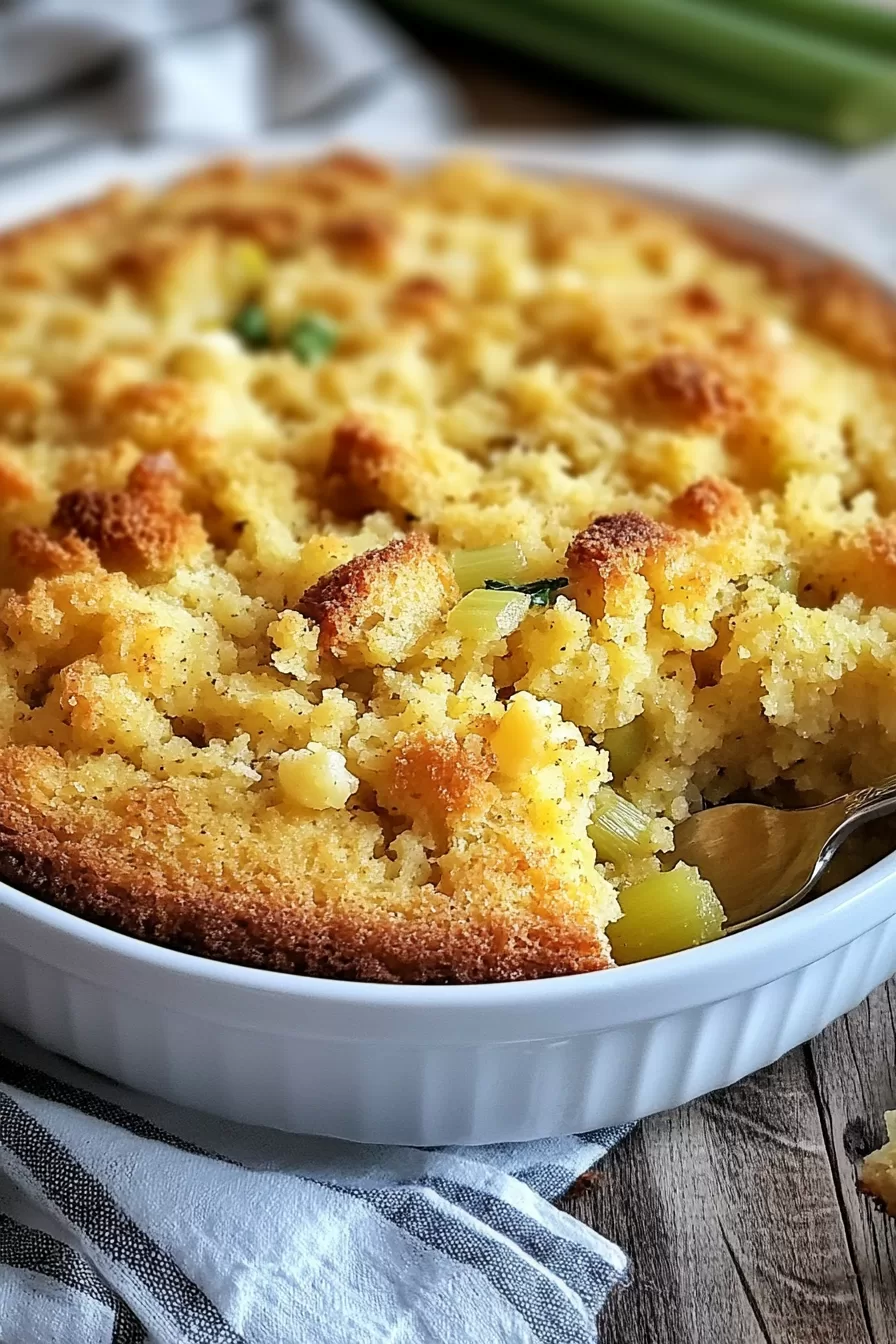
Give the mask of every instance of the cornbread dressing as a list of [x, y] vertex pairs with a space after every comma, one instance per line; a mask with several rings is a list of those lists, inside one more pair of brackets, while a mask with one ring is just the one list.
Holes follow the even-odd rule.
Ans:
[[[347, 151], [314, 163], [259, 170], [218, 163], [152, 196], [123, 189], [0, 238], [0, 540], [5, 588], [0, 598], [0, 877], [64, 908], [137, 936], [211, 957], [308, 974], [413, 982], [512, 980], [608, 967], [618, 894], [658, 875], [675, 820], [742, 789], [787, 788], [795, 800], [814, 802], [896, 770], [896, 316], [884, 297], [845, 269], [755, 250], [674, 213], [593, 185], [529, 180], [486, 163], [457, 160], [409, 177]], [[512, 582], [490, 573], [464, 598], [459, 558], [495, 546], [519, 562]], [[642, 813], [631, 843], [600, 845], [609, 787]]]

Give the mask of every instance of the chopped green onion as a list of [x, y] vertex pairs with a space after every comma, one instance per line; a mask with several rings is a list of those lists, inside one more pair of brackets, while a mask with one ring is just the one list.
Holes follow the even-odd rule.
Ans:
[[519, 584], [510, 583], [491, 578], [485, 580], [484, 587], [489, 590], [502, 591], [514, 591], [529, 596], [532, 606], [549, 606], [553, 605], [559, 592], [568, 585], [568, 580], [565, 576], [559, 578], [536, 580]]
[[462, 598], [448, 614], [447, 625], [449, 632], [458, 634], [462, 637], [488, 641], [506, 637], [517, 628], [525, 616], [531, 600], [523, 594], [492, 591], [485, 589], [475, 589]]
[[609, 752], [610, 767], [614, 780], [623, 780], [634, 770], [643, 756], [647, 746], [649, 736], [646, 721], [643, 715], [624, 725], [607, 730], [600, 745]]
[[270, 345], [270, 334], [267, 316], [260, 304], [251, 302], [244, 305], [234, 317], [231, 328], [248, 349], [261, 349]]
[[339, 339], [338, 328], [330, 319], [321, 314], [307, 313], [302, 316], [294, 323], [286, 334], [285, 343], [297, 360], [306, 365], [312, 366], [324, 360], [334, 349]]
[[655, 847], [651, 839], [650, 819], [630, 802], [610, 788], [601, 788], [594, 802], [592, 823], [589, 828], [589, 835], [600, 859], [616, 864], [630, 862], [634, 859], [646, 857], [654, 852]]
[[490, 587], [495, 581], [513, 583], [526, 569], [526, 558], [522, 548], [516, 541], [477, 549], [466, 549], [453, 552], [450, 559], [458, 585], [465, 593], [477, 588]]
[[627, 964], [685, 949], [713, 940], [721, 936], [725, 913], [710, 885], [700, 877], [695, 868], [680, 864], [672, 870], [655, 874], [623, 890], [618, 897], [623, 916], [611, 925], [608, 932], [615, 961], [619, 964]]

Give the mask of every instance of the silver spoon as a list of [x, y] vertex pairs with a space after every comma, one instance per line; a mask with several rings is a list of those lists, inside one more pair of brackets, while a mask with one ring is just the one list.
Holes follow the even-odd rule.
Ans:
[[693, 864], [714, 889], [727, 915], [726, 934], [755, 925], [797, 906], [806, 898], [845, 838], [858, 827], [896, 810], [896, 776], [881, 783], [846, 794], [822, 805], [789, 810], [753, 803], [722, 804], [693, 815], [675, 827], [672, 861]]

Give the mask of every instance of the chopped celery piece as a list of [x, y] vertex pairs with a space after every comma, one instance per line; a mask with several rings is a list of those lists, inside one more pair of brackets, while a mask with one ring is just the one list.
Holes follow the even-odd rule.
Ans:
[[491, 579], [511, 583], [521, 578], [526, 569], [526, 558], [520, 543], [510, 542], [481, 548], [455, 551], [450, 558], [458, 585], [464, 593], [484, 587], [487, 580]]
[[592, 823], [589, 828], [589, 835], [600, 859], [617, 864], [648, 856], [654, 851], [650, 833], [650, 819], [630, 802], [609, 788], [602, 788], [598, 793], [594, 803]]
[[642, 715], [627, 724], [607, 730], [600, 745], [609, 752], [610, 766], [614, 780], [621, 780], [627, 777], [637, 766], [644, 754], [648, 741], [648, 731], [646, 721]]
[[448, 630], [465, 638], [474, 638], [481, 641], [488, 641], [506, 637], [516, 629], [526, 614], [530, 604], [528, 596], [519, 593], [476, 589], [462, 598], [449, 613], [447, 621]]
[[680, 864], [672, 870], [653, 875], [623, 890], [618, 897], [623, 916], [611, 925], [608, 931], [614, 958], [618, 964], [626, 964], [667, 954], [713, 940], [721, 936], [725, 913], [710, 885], [700, 877], [695, 868]]
[[779, 567], [767, 576], [767, 581], [783, 593], [795, 594], [799, 591], [800, 581], [800, 575], [798, 567], [789, 563]]

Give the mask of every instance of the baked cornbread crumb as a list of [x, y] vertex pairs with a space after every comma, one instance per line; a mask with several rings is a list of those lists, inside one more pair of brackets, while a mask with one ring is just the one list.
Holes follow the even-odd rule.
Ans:
[[305, 591], [299, 603], [299, 611], [318, 625], [320, 649], [346, 667], [389, 666], [407, 661], [460, 596], [447, 558], [421, 533], [417, 532], [366, 552], [335, 568]]
[[861, 1191], [877, 1199], [889, 1215], [896, 1217], [896, 1110], [885, 1113], [888, 1140], [882, 1147], [869, 1154], [864, 1160], [860, 1174], [859, 1187]]
[[[4, 236], [0, 250], [0, 875], [40, 896], [127, 932], [206, 955], [291, 971], [403, 981], [462, 982], [563, 974], [607, 967], [618, 892], [656, 875], [674, 822], [703, 799], [777, 785], [811, 802], [896, 769], [896, 325], [887, 301], [851, 275], [752, 250], [648, 204], [589, 186], [528, 181], [488, 164], [460, 160], [409, 178], [344, 152], [315, 163], [254, 171], [236, 162], [212, 165], [152, 196], [124, 190]], [[518, 543], [528, 590], [505, 625], [451, 622], [460, 594], [451, 556]], [[645, 814], [637, 845], [610, 863], [589, 837], [598, 792], [613, 786]]]

